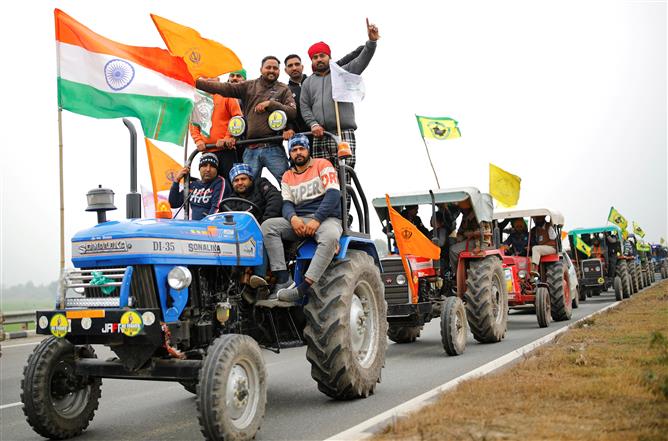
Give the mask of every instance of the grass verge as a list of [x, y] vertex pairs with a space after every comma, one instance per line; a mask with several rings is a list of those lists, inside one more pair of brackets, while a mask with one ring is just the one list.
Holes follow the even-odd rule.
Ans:
[[498, 373], [463, 383], [454, 390], [441, 396], [437, 402], [394, 423], [372, 439], [376, 441], [413, 440], [591, 440], [668, 440], [668, 281], [662, 281], [642, 293], [636, 295], [615, 308], [585, 321], [560, 336], [557, 341], [533, 352], [524, 360]]

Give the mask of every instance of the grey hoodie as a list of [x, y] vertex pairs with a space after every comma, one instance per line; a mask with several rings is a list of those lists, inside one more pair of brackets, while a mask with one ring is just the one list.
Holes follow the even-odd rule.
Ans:
[[[325, 76], [311, 75], [303, 82], [300, 101], [301, 114], [307, 126], [312, 128], [315, 124], [319, 124], [328, 131], [335, 132], [337, 128], [334, 103], [332, 96], [331, 74], [328, 72]], [[374, 54], [377, 46], [376, 42], [368, 40], [364, 48], [356, 58], [341, 67], [347, 71], [359, 75], [365, 70]], [[341, 130], [351, 129], [355, 130], [357, 127], [355, 122], [354, 107], [353, 103], [339, 102], [339, 109]]]

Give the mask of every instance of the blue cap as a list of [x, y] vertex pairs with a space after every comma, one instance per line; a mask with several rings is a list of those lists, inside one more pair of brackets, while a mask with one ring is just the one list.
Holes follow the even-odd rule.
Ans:
[[253, 176], [252, 168], [248, 164], [244, 163], [235, 163], [229, 173], [230, 182], [234, 181], [237, 176], [241, 174], [247, 174], [252, 180]]
[[288, 151], [291, 152], [294, 146], [302, 146], [306, 148], [306, 149], [310, 149], [310, 147], [308, 139], [305, 135], [300, 134], [293, 136], [288, 142]]
[[218, 169], [219, 165], [217, 156], [213, 153], [207, 152], [202, 155], [200, 159], [199, 166], [200, 167], [201, 167], [208, 163], [209, 164], [213, 166], [217, 169]]

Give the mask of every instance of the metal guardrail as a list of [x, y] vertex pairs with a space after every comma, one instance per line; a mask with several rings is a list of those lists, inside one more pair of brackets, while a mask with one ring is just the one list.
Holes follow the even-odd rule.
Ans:
[[20, 311], [16, 312], [8, 312], [2, 313], [4, 318], [3, 325], [16, 324], [21, 324], [23, 330], [28, 329], [29, 323], [35, 323], [35, 311]]

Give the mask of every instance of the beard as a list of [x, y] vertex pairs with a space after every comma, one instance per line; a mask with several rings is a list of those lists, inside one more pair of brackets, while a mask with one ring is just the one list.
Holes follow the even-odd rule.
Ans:
[[316, 63], [312, 63], [312, 69], [314, 72], [323, 73], [328, 71], [329, 69], [329, 64], [321, 61], [320, 61]]
[[293, 160], [293, 161], [297, 166], [301, 166], [305, 165], [308, 161], [309, 160], [309, 156], [307, 155], [308, 156], [297, 155]]

